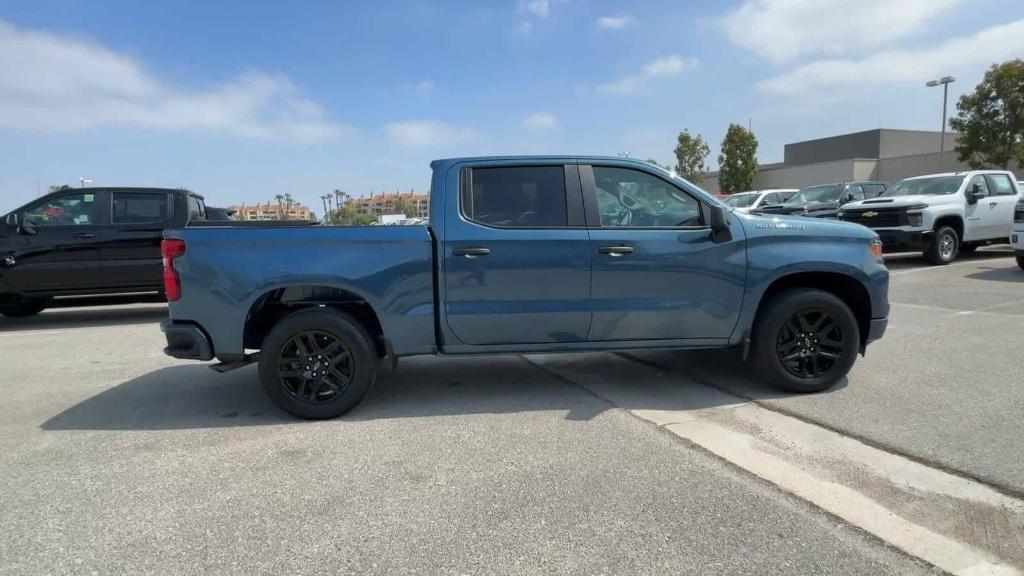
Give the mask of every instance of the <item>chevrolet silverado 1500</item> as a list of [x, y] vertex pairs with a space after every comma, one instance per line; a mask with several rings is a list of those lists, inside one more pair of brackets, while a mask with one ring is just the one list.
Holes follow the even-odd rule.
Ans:
[[193, 228], [166, 231], [162, 249], [170, 319], [163, 323], [169, 356], [218, 361], [221, 371], [258, 360], [261, 384], [272, 400], [286, 411], [304, 418], [330, 418], [352, 409], [369, 390], [381, 359], [426, 354], [478, 354], [659, 348], [737, 348], [752, 359], [759, 376], [793, 392], [822, 391], [845, 376], [867, 344], [884, 334], [888, 312], [888, 276], [876, 234], [863, 226], [828, 220], [786, 216], [764, 217], [733, 212], [708, 193], [652, 165], [624, 158], [584, 157], [490, 157], [433, 161], [429, 226]]

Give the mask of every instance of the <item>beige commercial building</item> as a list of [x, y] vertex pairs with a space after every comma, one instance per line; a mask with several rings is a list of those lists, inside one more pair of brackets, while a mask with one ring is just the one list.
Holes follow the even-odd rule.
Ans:
[[[968, 170], [969, 166], [959, 161], [953, 149], [957, 135], [951, 132], [945, 135], [945, 153], [940, 156], [940, 133], [932, 131], [877, 129], [788, 144], [784, 147], [783, 162], [760, 165], [752, 189], [787, 188], [799, 188], [819, 184], [857, 180], [881, 180], [893, 183], [904, 178], [943, 171]], [[711, 172], [704, 178], [703, 189], [719, 194], [718, 172]], [[1015, 166], [1010, 167], [1019, 176], [1023, 176]]]

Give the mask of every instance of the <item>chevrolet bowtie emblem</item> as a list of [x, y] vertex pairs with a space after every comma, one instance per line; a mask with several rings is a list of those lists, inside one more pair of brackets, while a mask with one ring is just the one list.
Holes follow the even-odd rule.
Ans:
[[875, 216], [877, 216], [878, 213], [874, 211], [868, 211], [863, 214], [863, 216], [867, 218], [871, 218]]

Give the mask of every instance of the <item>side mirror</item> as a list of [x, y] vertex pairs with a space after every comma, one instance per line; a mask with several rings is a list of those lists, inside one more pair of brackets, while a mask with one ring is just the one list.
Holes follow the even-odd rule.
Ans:
[[972, 184], [967, 193], [967, 200], [969, 204], [973, 204], [977, 203], [979, 199], [984, 198], [986, 195], [979, 183]]
[[18, 227], [18, 213], [11, 213], [6, 216], [5, 221], [6, 225], [12, 227]]
[[711, 230], [712, 240], [716, 244], [730, 241], [732, 237], [731, 231], [729, 227], [729, 219], [728, 210], [721, 206], [712, 206], [709, 210], [709, 222]]

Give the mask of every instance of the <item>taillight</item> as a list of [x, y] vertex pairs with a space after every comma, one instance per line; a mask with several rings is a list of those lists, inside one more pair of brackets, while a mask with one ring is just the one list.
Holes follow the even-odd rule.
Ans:
[[180, 299], [181, 295], [181, 288], [180, 279], [174, 267], [174, 259], [185, 254], [186, 249], [185, 242], [180, 239], [164, 239], [161, 244], [161, 251], [163, 267], [163, 277], [165, 294], [168, 301], [176, 301]]

